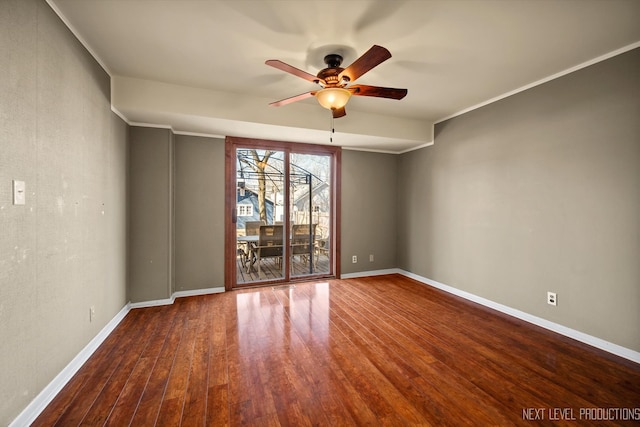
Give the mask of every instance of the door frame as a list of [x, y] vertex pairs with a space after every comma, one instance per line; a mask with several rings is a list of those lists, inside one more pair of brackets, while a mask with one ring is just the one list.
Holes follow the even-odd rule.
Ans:
[[[290, 278], [290, 272], [285, 270], [285, 279], [277, 281], [254, 282], [246, 285], [238, 286], [236, 282], [237, 257], [236, 204], [237, 200], [236, 187], [236, 148], [250, 148], [291, 152], [306, 154], [331, 155], [334, 161], [331, 163], [332, 217], [330, 228], [330, 242], [333, 258], [329, 273], [293, 279], [297, 281], [314, 280], [320, 278], [329, 278], [340, 277], [340, 217], [341, 207], [340, 203], [341, 187], [341, 148], [337, 146], [321, 145], [249, 138], [226, 136], [225, 141], [225, 226], [224, 246], [225, 290], [239, 289], [258, 286], [264, 286], [275, 283], [286, 283], [286, 278]], [[291, 218], [288, 208], [284, 223], [285, 230], [290, 230]], [[289, 177], [285, 176], [286, 183], [285, 187], [287, 203], [289, 205]]]

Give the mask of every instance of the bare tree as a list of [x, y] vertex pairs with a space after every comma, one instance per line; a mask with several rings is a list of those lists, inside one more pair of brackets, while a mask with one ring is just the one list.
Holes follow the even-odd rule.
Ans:
[[266, 179], [265, 170], [268, 164], [269, 159], [274, 152], [269, 150], [264, 151], [265, 152], [261, 159], [258, 153], [254, 148], [251, 152], [254, 161], [252, 165], [257, 175], [258, 183], [258, 201], [260, 220], [267, 224], [266, 201]]

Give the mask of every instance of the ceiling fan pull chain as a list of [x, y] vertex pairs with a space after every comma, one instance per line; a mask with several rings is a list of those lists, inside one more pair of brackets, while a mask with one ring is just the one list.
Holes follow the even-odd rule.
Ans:
[[331, 115], [330, 132], [330, 143], [334, 142], [333, 141], [333, 134], [335, 133], [334, 124], [334, 118], [332, 113]]

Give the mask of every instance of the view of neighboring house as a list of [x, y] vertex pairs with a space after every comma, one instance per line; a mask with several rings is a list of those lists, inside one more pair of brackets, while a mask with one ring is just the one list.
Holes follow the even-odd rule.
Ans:
[[[246, 188], [239, 188], [237, 192], [237, 204], [236, 208], [237, 218], [237, 229], [239, 230], [245, 228], [245, 223], [248, 221], [260, 221], [260, 215], [258, 197], [258, 193]], [[265, 204], [267, 220], [268, 224], [274, 224], [274, 217], [275, 206], [274, 202], [267, 198], [265, 198]], [[279, 221], [282, 219], [275, 219]]]

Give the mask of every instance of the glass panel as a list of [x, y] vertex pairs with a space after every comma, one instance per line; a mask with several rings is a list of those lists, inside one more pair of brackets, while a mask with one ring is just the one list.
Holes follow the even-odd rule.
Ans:
[[326, 274], [330, 273], [331, 257], [330, 245], [331, 203], [331, 157], [327, 155], [317, 155], [290, 153], [290, 219], [291, 225], [290, 236], [290, 277], [297, 277], [314, 274]]
[[253, 149], [236, 149], [236, 200], [237, 270], [236, 280], [238, 284], [268, 280], [284, 279], [284, 268], [283, 257], [286, 253], [284, 241], [283, 223], [285, 218], [284, 187], [284, 153], [280, 151]]

